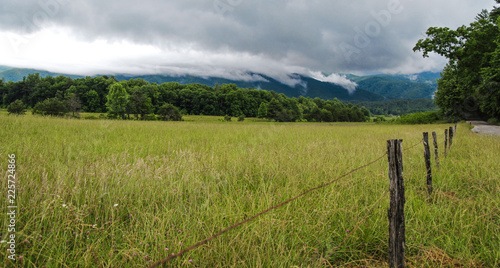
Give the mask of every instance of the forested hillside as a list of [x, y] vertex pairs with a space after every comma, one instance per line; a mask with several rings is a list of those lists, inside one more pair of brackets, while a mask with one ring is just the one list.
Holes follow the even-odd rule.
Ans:
[[425, 73], [410, 75], [390, 75], [384, 74], [368, 76], [351, 76], [348, 78], [357, 83], [359, 87], [375, 94], [383, 96], [390, 99], [431, 99], [436, 91], [437, 85], [437, 79], [440, 77], [439, 73], [433, 73], [427, 72]]
[[[249, 75], [261, 78], [257, 81], [252, 81], [234, 80], [218, 77], [204, 77], [189, 75], [171, 75], [163, 74], [141, 75], [133, 75], [117, 74], [112, 77], [119, 81], [139, 78], [149, 82], [159, 84], [167, 82], [177, 82], [181, 84], [200, 84], [212, 87], [218, 84], [234, 84], [241, 88], [253, 88], [266, 90], [284, 94], [289, 97], [297, 97], [301, 96], [314, 98], [318, 97], [322, 99], [332, 99], [336, 98], [345, 101], [380, 101], [394, 99], [415, 99], [422, 98], [431, 99], [437, 87], [436, 79], [440, 77], [439, 73], [424, 72], [423, 73], [408, 75], [397, 75], [383, 74], [363, 76], [344, 75], [350, 80], [358, 84], [356, 91], [349, 93], [347, 89], [337, 84], [320, 81], [311, 77], [297, 74], [290, 75], [292, 78], [300, 82], [294, 86], [290, 86], [283, 83], [263, 74], [249, 74]], [[80, 78], [84, 78], [84, 76], [62, 74], [39, 70], [5, 67], [0, 69], [0, 79], [3, 78], [7, 81], [11, 81], [18, 82], [30, 74], [39, 73], [41, 77], [62, 75], [70, 77], [74, 79]]]
[[392, 100], [377, 102], [353, 102], [353, 103], [367, 108], [372, 114], [379, 115], [397, 115], [415, 113], [419, 112], [434, 111], [438, 109], [433, 100], [427, 99], [396, 99]]
[[[317, 97], [324, 99], [337, 99], [345, 101], [357, 100], [362, 101], [380, 101], [385, 99], [385, 97], [359, 88], [352, 93], [342, 86], [332, 83], [319, 81], [310, 77], [296, 74], [290, 75], [297, 81], [302, 81], [294, 86], [290, 86], [263, 74], [249, 74], [257, 77], [261, 77], [259, 81], [252, 81], [234, 80], [217, 77], [203, 77], [188, 75], [175, 76], [163, 74], [145, 75], [133, 75], [117, 74], [112, 76], [118, 81], [134, 79], [142, 79], [149, 82], [160, 84], [168, 82], [177, 82], [184, 85], [191, 84], [199, 84], [212, 87], [223, 84], [234, 84], [241, 88], [253, 88], [266, 90], [284, 94], [289, 97], [299, 97], [301, 96], [314, 98]], [[40, 77], [63, 75], [74, 79], [81, 78], [85, 76], [70, 75], [30, 69], [15, 68], [11, 68], [3, 71], [0, 68], [0, 78], [4, 78], [7, 81], [20, 82], [25, 77], [31, 74], [39, 73]]]
[[[148, 119], [161, 112], [165, 105], [172, 105], [180, 109], [182, 113], [194, 115], [243, 116], [267, 118], [277, 121], [299, 121], [303, 120], [332, 122], [339, 121], [366, 121], [371, 114], [367, 109], [356, 105], [344, 103], [336, 99], [332, 100], [313, 99], [301, 96], [297, 98], [291, 98], [281, 93], [269, 91], [245, 88], [239, 88], [233, 84], [218, 85], [214, 87], [198, 84], [182, 85], [176, 82], [157, 84], [148, 82], [142, 79], [133, 79], [118, 82], [113, 76], [91, 77], [74, 79], [63, 76], [54, 77], [50, 76], [42, 77], [38, 74], [31, 74], [19, 82], [5, 82], [0, 79], [0, 94], [3, 106], [7, 106], [18, 100], [41, 114], [59, 115], [68, 112], [76, 113], [80, 111], [89, 112], [108, 113], [108, 117], [119, 118], [127, 118]], [[54, 107], [61, 107], [60, 111], [54, 111]]]

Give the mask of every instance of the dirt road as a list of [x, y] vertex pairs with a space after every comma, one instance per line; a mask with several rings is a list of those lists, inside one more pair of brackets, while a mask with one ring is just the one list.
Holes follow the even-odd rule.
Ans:
[[472, 121], [472, 125], [475, 127], [471, 130], [474, 132], [479, 134], [488, 135], [499, 135], [500, 137], [500, 126], [492, 125], [491, 125], [484, 121]]

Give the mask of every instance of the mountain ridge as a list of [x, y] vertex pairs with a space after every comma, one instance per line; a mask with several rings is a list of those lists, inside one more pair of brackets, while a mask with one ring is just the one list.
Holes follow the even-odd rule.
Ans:
[[349, 80], [356, 82], [358, 86], [370, 92], [395, 99], [432, 99], [434, 94], [437, 89], [437, 80], [440, 76], [440, 73], [424, 72], [423, 73], [407, 75], [397, 74], [394, 75], [382, 74], [367, 76], [348, 76]]
[[[248, 74], [262, 77], [262, 81], [249, 81], [235, 80], [218, 77], [205, 77], [189, 75], [185, 75], [177, 76], [165, 74], [146, 74], [142, 75], [126, 74], [115, 74], [106, 76], [114, 76], [118, 81], [134, 79], [140, 78], [152, 83], [177, 82], [181, 84], [187, 84], [196, 83], [214, 87], [217, 84], [234, 84], [239, 87], [244, 88], [253, 88], [266, 90], [284, 94], [290, 97], [298, 97], [300, 96], [325, 99], [331, 99], [335, 98], [345, 101], [380, 101], [392, 99], [421, 99], [419, 98], [431, 99], [437, 88], [436, 80], [439, 76], [439, 73], [425, 72], [417, 74], [407, 75], [377, 74], [377, 75], [358, 76], [350, 74], [345, 75], [346, 78], [358, 84], [358, 86], [352, 94], [343, 86], [329, 82], [323, 82], [315, 78], [295, 73], [289, 76], [301, 82], [292, 87], [264, 74], [250, 73]], [[0, 66], [0, 79], [5, 79], [7, 81], [21, 81], [29, 74], [38, 73], [42, 76], [57, 76], [61, 75], [69, 77], [73, 79], [84, 78], [84, 75], [72, 75], [41, 70], [25, 68], [13, 68], [6, 66]], [[96, 76], [105, 76], [103, 75], [93, 75]]]

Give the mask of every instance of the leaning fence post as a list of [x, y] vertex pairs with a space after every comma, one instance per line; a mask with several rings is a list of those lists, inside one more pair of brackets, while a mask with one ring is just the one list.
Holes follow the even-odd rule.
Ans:
[[451, 151], [452, 144], [454, 135], [453, 131], [453, 127], [449, 127], [449, 151]]
[[424, 158], [427, 174], [427, 185], [428, 193], [431, 194], [433, 189], [432, 186], [432, 181], [431, 162], [431, 158], [428, 140], [428, 132], [424, 132], [423, 134], [424, 154]]
[[436, 132], [432, 132], [434, 148], [435, 149], [435, 153], [434, 153], [435, 155], [436, 167], [439, 168], [439, 164], [438, 147], [437, 136]]
[[445, 138], [444, 151], [445, 159], [447, 155], [448, 139], [448, 129], [445, 129]]
[[405, 227], [404, 208], [405, 198], [404, 185], [402, 173], [403, 173], [402, 150], [402, 140], [387, 140], [389, 172], [390, 186], [390, 208], [388, 209], [389, 227], [389, 266], [396, 268], [405, 267], [405, 259], [404, 255], [405, 241]]

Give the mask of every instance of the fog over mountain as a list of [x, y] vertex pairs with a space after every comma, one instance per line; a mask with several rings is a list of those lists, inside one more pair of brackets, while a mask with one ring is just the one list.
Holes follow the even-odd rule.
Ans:
[[[161, 74], [145, 75], [115, 74], [114, 78], [119, 81], [134, 79], [143, 79], [149, 82], [159, 84], [167, 82], [176, 82], [182, 84], [203, 84], [211, 87], [224, 84], [234, 84], [241, 88], [253, 88], [283, 93], [289, 97], [297, 97], [302, 96], [315, 98], [330, 99], [336, 98], [346, 101], [379, 101], [393, 99], [431, 99], [437, 88], [436, 80], [441, 74], [428, 72], [408, 75], [369, 75], [365, 76], [329, 74], [318, 73], [306, 76], [297, 74], [288, 75], [293, 79], [300, 82], [293, 85], [287, 85], [275, 79], [264, 74], [247, 74], [252, 77], [258, 77], [258, 79], [242, 80], [237, 80], [218, 77], [185, 75], [171, 75]], [[42, 77], [50, 76], [54, 77], [61, 75], [75, 79], [83, 78], [83, 76], [60, 73], [54, 73], [43, 70], [16, 68], [5, 66], [0, 66], [0, 79], [16, 82], [26, 79], [29, 75], [38, 73]]]

